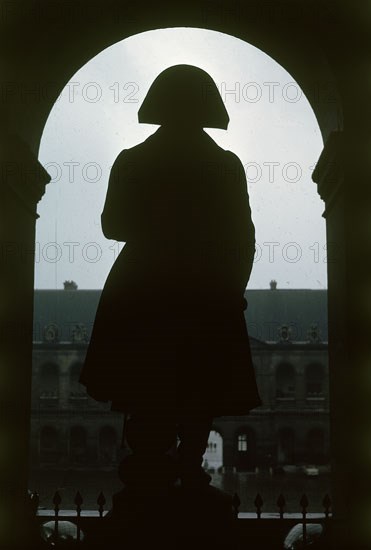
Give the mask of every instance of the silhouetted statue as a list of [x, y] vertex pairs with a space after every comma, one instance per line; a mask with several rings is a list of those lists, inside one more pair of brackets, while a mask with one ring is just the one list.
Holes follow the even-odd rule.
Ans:
[[[157, 124], [161, 127], [142, 143], [120, 153], [112, 168], [102, 221], [105, 237], [126, 243], [110, 272], [101, 296], [91, 340], [80, 380], [91, 396], [100, 401], [112, 401], [112, 409], [129, 413], [128, 438], [138, 460], [136, 466], [128, 461], [121, 475], [125, 482], [136, 476], [142, 479], [143, 489], [166, 478], [170, 484], [179, 476], [184, 488], [198, 488], [209, 483], [210, 477], [206, 475], [201, 466], [213, 418], [222, 415], [244, 415], [261, 403], [258, 395], [244, 316], [244, 293], [251, 271], [255, 248], [255, 235], [242, 163], [236, 155], [219, 147], [202, 128], [227, 128], [229, 118], [214, 81], [201, 69], [186, 64], [167, 68], [155, 79], [138, 113], [139, 122]], [[177, 434], [180, 439], [175, 467], [159, 458], [176, 440]]]

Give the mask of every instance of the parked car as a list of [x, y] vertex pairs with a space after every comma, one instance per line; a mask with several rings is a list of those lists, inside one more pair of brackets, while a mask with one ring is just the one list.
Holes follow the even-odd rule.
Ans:
[[303, 467], [303, 471], [305, 475], [311, 477], [315, 477], [319, 475], [319, 469], [317, 466], [313, 465], [306, 465]]

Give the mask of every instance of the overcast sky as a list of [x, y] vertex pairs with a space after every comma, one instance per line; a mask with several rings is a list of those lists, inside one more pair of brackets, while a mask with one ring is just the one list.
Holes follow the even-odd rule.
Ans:
[[52, 109], [43, 133], [39, 159], [53, 177], [38, 208], [35, 288], [62, 288], [65, 280], [74, 280], [80, 288], [101, 288], [122, 244], [105, 239], [101, 231], [100, 218], [106, 193], [110, 168], [119, 152], [142, 141], [156, 130], [157, 126], [137, 123], [137, 111], [150, 85], [159, 73], [167, 67], [179, 63], [193, 64], [207, 71], [217, 84], [230, 117], [228, 130], [206, 130], [219, 145], [236, 153], [245, 167], [253, 219], [256, 229], [257, 252], [248, 288], [268, 288], [270, 279], [277, 279], [279, 288], [327, 288], [325, 237], [324, 206], [311, 179], [312, 171], [322, 149], [322, 139], [312, 108], [291, 75], [268, 55], [241, 40], [218, 32], [187, 28], [150, 31], [133, 36], [108, 48], [92, 59], [73, 76]]

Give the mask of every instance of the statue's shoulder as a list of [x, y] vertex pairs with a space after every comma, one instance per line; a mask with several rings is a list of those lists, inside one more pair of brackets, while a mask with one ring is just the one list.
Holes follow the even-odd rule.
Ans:
[[242, 164], [240, 159], [237, 154], [230, 150], [224, 150], [227, 161], [234, 165], [238, 166]]
[[152, 134], [142, 142], [131, 147], [123, 149], [116, 158], [115, 163], [121, 163], [136, 162], [138, 158], [138, 160], [143, 160], [147, 154], [152, 154], [153, 148], [157, 140], [156, 133]]
[[217, 155], [226, 162], [237, 165], [242, 163], [240, 159], [233, 151], [225, 149], [218, 144], [208, 133], [204, 131], [203, 136], [204, 140], [216, 155]]

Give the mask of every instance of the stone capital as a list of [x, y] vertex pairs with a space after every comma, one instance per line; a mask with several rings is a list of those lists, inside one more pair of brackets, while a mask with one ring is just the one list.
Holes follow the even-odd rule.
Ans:
[[344, 135], [342, 131], [333, 131], [330, 135], [319, 158], [312, 175], [312, 179], [317, 185], [319, 194], [321, 198], [325, 203], [325, 211], [323, 216], [327, 217], [329, 211], [332, 207], [341, 191], [344, 180], [344, 156], [345, 152]]
[[51, 177], [43, 167], [29, 147], [20, 137], [14, 134], [5, 134], [0, 137], [0, 180], [2, 188], [4, 194], [11, 193], [15, 196], [26, 210], [32, 215], [36, 217], [36, 205], [43, 195], [45, 191], [46, 184], [50, 182]]

